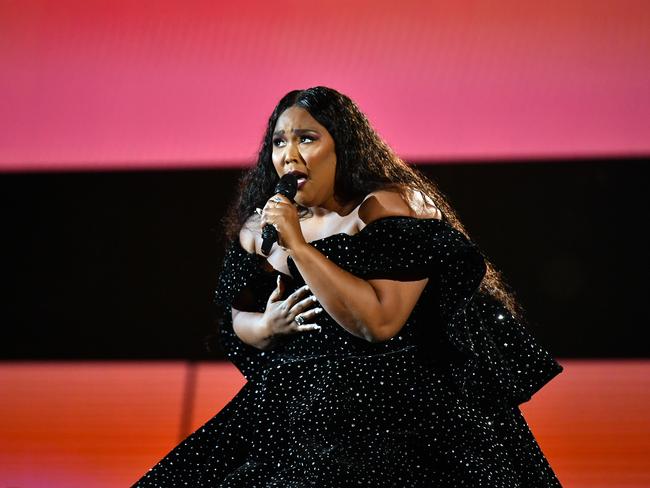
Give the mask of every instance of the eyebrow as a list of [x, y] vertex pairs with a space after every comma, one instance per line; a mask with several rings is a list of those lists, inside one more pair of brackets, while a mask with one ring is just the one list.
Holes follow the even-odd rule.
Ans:
[[[296, 134], [302, 134], [307, 132], [311, 132], [318, 133], [318, 131], [314, 129], [293, 129], [292, 132]], [[279, 135], [283, 135], [285, 131], [283, 130], [278, 130], [273, 133], [274, 136]]]

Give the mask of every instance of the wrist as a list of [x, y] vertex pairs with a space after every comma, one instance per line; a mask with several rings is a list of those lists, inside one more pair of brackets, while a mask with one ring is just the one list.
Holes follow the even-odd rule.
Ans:
[[275, 337], [272, 332], [270, 326], [267, 322], [262, 316], [258, 325], [258, 339], [255, 345], [255, 347], [261, 350], [266, 350], [270, 348], [273, 344], [275, 340]]
[[304, 240], [303, 242], [288, 249], [287, 250], [288, 255], [291, 256], [294, 261], [299, 260], [301, 256], [308, 252], [312, 246]]
[[265, 315], [261, 313], [260, 320], [258, 325], [258, 329], [260, 333], [259, 336], [265, 342], [270, 342], [274, 335], [271, 329], [270, 323], [265, 319]]

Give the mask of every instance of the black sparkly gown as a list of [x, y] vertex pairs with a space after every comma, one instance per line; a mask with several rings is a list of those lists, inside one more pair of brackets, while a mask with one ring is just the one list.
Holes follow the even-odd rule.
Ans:
[[[228, 247], [215, 298], [224, 309], [220, 340], [227, 355], [249, 381], [222, 410], [170, 452], [133, 486], [142, 487], [299, 488], [308, 487], [439, 487], [524, 488], [561, 486], [517, 407], [564, 369], [500, 303], [477, 289], [487, 269], [480, 249], [444, 220], [403, 217], [385, 217], [370, 223], [355, 235], [335, 234], [310, 243], [337, 265], [359, 277], [411, 280], [429, 277], [429, 281], [409, 319], [398, 335], [382, 343], [371, 343], [351, 335], [324, 312], [316, 318], [323, 330], [293, 334], [270, 350], [262, 351], [241, 342], [232, 330], [231, 306], [245, 295], [254, 299], [249, 310], [262, 312], [279, 274], [263, 269], [264, 257], [244, 251], [236, 240]], [[293, 278], [284, 296], [305, 284], [291, 258], [287, 260]]]

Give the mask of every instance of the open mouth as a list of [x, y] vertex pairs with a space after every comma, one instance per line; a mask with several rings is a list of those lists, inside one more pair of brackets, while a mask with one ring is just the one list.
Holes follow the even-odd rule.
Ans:
[[297, 179], [297, 189], [300, 190], [306, 183], [308, 178], [307, 174], [301, 171], [297, 170], [292, 170], [289, 174], [295, 175]]

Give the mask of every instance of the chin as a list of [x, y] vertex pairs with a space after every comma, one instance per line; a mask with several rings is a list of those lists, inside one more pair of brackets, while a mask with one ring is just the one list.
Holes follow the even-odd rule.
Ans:
[[311, 207], [313, 203], [307, 200], [309, 199], [305, 199], [301, 193], [303, 193], [299, 191], [294, 198], [294, 202], [302, 206], [303, 207]]

